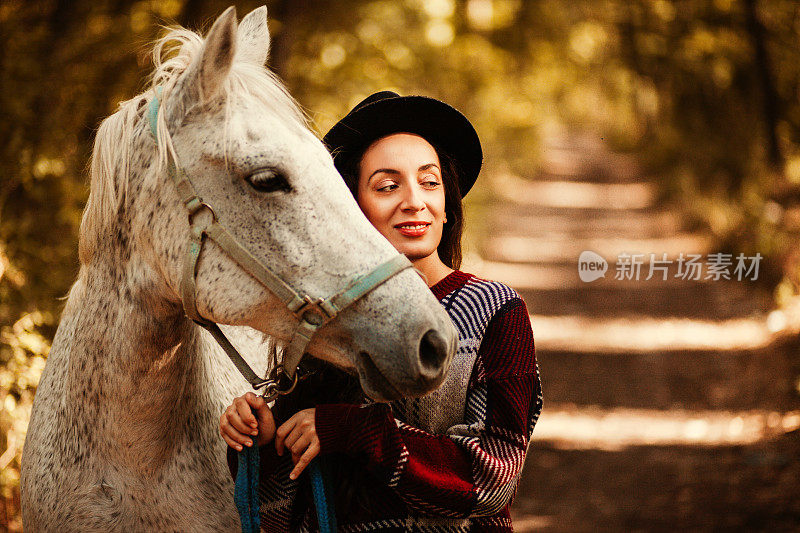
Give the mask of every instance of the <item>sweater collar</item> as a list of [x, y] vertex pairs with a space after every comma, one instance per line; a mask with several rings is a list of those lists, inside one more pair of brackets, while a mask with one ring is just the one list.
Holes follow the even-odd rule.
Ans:
[[436, 298], [440, 300], [450, 293], [466, 284], [466, 282], [474, 276], [455, 269], [454, 271], [438, 282], [430, 288]]

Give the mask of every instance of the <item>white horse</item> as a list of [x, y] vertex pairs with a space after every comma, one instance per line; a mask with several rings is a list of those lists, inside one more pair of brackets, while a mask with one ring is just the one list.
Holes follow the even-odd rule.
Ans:
[[[250, 13], [239, 25], [232, 7], [218, 18], [205, 39], [187, 30], [174, 30], [156, 44], [152, 89], [126, 102], [101, 125], [96, 137], [91, 170], [91, 191], [80, 228], [80, 274], [72, 287], [36, 396], [22, 460], [22, 508], [25, 531], [233, 531], [239, 528], [218, 420], [225, 405], [249, 387], [209, 334], [184, 315], [180, 289], [184, 256], [190, 245], [190, 224], [168, 171], [173, 161], [189, 176], [202, 200], [214, 208], [218, 220], [250, 254], [301, 293], [326, 296], [341, 290], [353, 279], [398, 254], [363, 217], [320, 141], [309, 131], [300, 110], [278, 81], [264, 67], [270, 43], [264, 6]], [[382, 284], [317, 331], [305, 351], [359, 374], [363, 388], [378, 401], [423, 394], [440, 383], [457, 343], [456, 331], [418, 274], [407, 268]], [[215, 241], [206, 241], [197, 264], [195, 303], [201, 317], [227, 325], [225, 331], [263, 373], [271, 340], [281, 345], [291, 338], [299, 322], [278, 297], [255, 279]], [[158, 86], [160, 90], [156, 142], [147, 117]]]

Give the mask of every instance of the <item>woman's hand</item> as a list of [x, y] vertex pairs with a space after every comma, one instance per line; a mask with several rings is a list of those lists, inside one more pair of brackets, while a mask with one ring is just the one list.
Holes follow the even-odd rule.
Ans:
[[252, 437], [256, 437], [256, 444], [260, 446], [269, 443], [274, 439], [276, 430], [273, 416], [263, 397], [257, 396], [251, 391], [242, 396], [235, 398], [232, 403], [223, 413], [220, 420], [220, 433], [227, 444], [239, 451], [243, 450], [242, 446], [252, 446]]
[[284, 449], [288, 449], [291, 453], [295, 466], [290, 474], [289, 478], [295, 480], [313, 458], [320, 453], [320, 442], [316, 433], [315, 422], [315, 408], [310, 408], [298, 412], [277, 429], [275, 443], [278, 455], [283, 455]]

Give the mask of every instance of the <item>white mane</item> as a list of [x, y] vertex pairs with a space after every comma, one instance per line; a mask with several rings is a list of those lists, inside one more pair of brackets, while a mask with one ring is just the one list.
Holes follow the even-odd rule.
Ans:
[[[176, 157], [163, 112], [159, 112], [157, 123], [157, 144], [152, 137], [148, 120], [148, 108], [159, 87], [161, 92], [160, 103], [168, 101], [182, 75], [203, 50], [204, 39], [195, 32], [179, 27], [173, 27], [154, 44], [153, 51], [154, 70], [149, 88], [135, 97], [120, 103], [117, 111], [102, 122], [97, 132], [90, 164], [90, 194], [81, 220], [79, 254], [81, 264], [89, 263], [99, 243], [107, 233], [104, 229], [114, 224], [121, 209], [127, 207], [131, 160], [135, 139], [146, 149], [137, 137], [145, 133], [152, 144], [161, 172], [165, 169], [170, 157]], [[222, 89], [227, 118], [232, 104], [239, 99], [253, 99], [268, 107], [285, 122], [308, 130], [308, 118], [277, 77], [263, 66], [242, 59], [239, 52]], [[203, 87], [198, 87], [202, 99]], [[227, 138], [227, 119], [224, 137]]]

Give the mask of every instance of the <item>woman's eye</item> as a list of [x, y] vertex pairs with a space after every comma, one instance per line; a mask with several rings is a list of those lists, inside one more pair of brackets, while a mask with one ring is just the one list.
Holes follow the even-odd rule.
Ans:
[[429, 179], [423, 182], [423, 184], [431, 189], [440, 185], [440, 181], [433, 179]]
[[391, 183], [390, 184], [386, 184], [379, 187], [376, 190], [380, 192], [386, 192], [391, 191], [397, 188], [397, 184]]
[[260, 170], [249, 175], [245, 179], [251, 187], [260, 192], [274, 192], [278, 191], [285, 192], [290, 192], [292, 189], [284, 175], [274, 170], [268, 169]]

